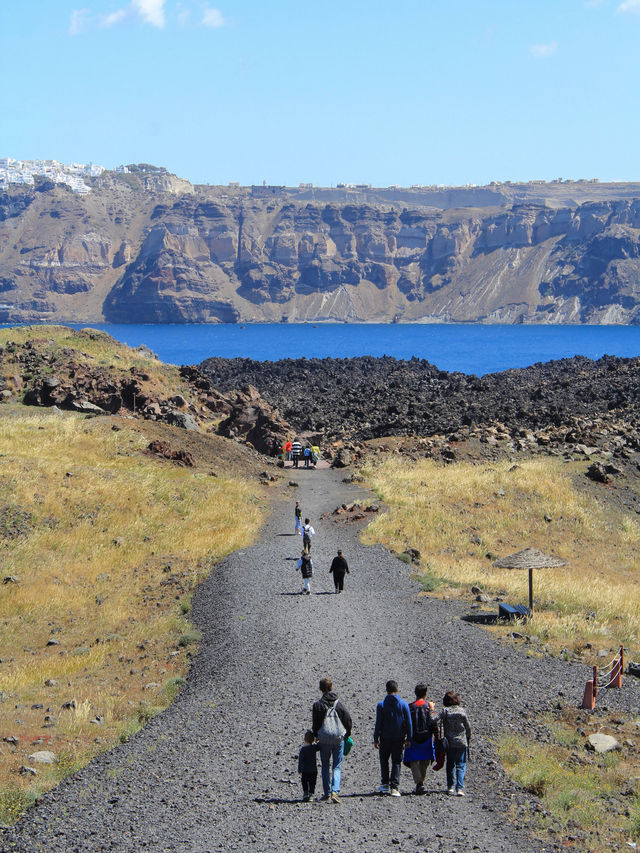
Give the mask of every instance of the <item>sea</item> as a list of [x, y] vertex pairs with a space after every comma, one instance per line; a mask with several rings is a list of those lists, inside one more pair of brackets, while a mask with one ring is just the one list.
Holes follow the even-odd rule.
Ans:
[[[92, 328], [104, 330], [120, 341], [133, 347], [144, 346], [156, 353], [162, 361], [175, 364], [197, 364], [209, 357], [246, 358], [262, 361], [292, 358], [340, 358], [362, 356], [392, 356], [398, 359], [425, 359], [442, 370], [481, 375], [577, 355], [598, 359], [606, 354], [629, 357], [640, 356], [640, 326], [602, 326], [435, 324], [277, 324], [186, 324], [182, 325], [110, 324], [91, 324]], [[88, 324], [68, 324], [79, 330]]]

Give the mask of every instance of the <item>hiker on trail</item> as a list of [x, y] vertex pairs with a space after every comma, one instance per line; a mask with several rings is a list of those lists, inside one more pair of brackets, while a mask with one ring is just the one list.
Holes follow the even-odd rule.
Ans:
[[304, 465], [305, 468], [309, 468], [310, 466], [312, 451], [311, 453], [311, 449], [308, 445], [305, 446], [303, 451]]
[[328, 678], [323, 678], [318, 685], [322, 695], [321, 699], [315, 702], [312, 709], [312, 730], [320, 745], [321, 773], [324, 794], [322, 800], [340, 803], [339, 795], [341, 779], [341, 767], [344, 751], [344, 741], [351, 735], [352, 723], [350, 714], [333, 690], [333, 682]]
[[[377, 705], [374, 735], [374, 745], [379, 751], [381, 774], [381, 784], [378, 792], [385, 794], [389, 793], [395, 797], [401, 796], [399, 789], [400, 775], [405, 741], [411, 741], [413, 732], [410, 711], [407, 702], [398, 696], [398, 686], [396, 681], [390, 679], [386, 684], [386, 698]], [[389, 771], [389, 759], [391, 759], [391, 775]]]
[[300, 558], [297, 564], [296, 569], [301, 571], [304, 586], [300, 593], [309, 595], [311, 593], [310, 580], [313, 574], [313, 564], [310, 556], [307, 551], [303, 550]]
[[335, 594], [342, 592], [344, 587], [344, 578], [346, 573], [349, 573], [349, 567], [341, 549], [338, 549], [337, 555], [333, 560], [329, 572], [333, 574], [335, 589]]
[[309, 518], [305, 518], [304, 524], [302, 528], [303, 545], [306, 553], [310, 553], [311, 545], [311, 539], [315, 534], [315, 529], [311, 526]]
[[457, 694], [452, 691], [448, 691], [443, 698], [443, 709], [437, 717], [442, 726], [442, 733], [445, 740], [447, 787], [450, 795], [464, 796], [464, 783], [471, 733], [470, 725], [465, 711]]
[[416, 787], [416, 793], [421, 794], [425, 792], [424, 784], [428, 767], [435, 758], [433, 737], [438, 735], [438, 717], [435, 711], [434, 703], [426, 700], [427, 686], [421, 683], [415, 686], [415, 701], [409, 704], [413, 733], [412, 737], [405, 747], [403, 762], [410, 767]]
[[293, 442], [291, 446], [291, 457], [293, 461], [293, 467], [298, 468], [299, 459], [302, 454], [302, 445], [298, 437], [296, 437]]
[[302, 528], [302, 512], [299, 501], [296, 501], [295, 506], [294, 512], [295, 522], [295, 533], [300, 534], [301, 536]]
[[316, 464], [319, 460], [321, 456], [320, 449], [318, 445], [314, 445], [311, 447], [312, 455], [312, 464]]
[[283, 460], [288, 462], [291, 458], [292, 448], [292, 442], [288, 439], [283, 446], [284, 453]]
[[304, 743], [299, 752], [298, 759], [298, 772], [301, 776], [301, 781], [303, 792], [303, 801], [307, 802], [311, 800], [314, 793], [317, 779], [317, 763], [316, 756], [320, 748], [319, 744], [314, 744], [315, 736], [313, 730], [306, 730], [304, 737]]

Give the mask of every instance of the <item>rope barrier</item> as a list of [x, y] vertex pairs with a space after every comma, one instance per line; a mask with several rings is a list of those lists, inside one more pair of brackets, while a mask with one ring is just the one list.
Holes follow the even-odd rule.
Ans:
[[593, 677], [587, 681], [583, 697], [582, 708], [590, 710], [594, 709], [600, 683], [609, 679], [603, 686], [605, 689], [614, 688], [618, 688], [622, 686], [622, 674], [624, 667], [624, 647], [620, 646], [619, 652], [607, 667], [603, 669], [593, 665]]

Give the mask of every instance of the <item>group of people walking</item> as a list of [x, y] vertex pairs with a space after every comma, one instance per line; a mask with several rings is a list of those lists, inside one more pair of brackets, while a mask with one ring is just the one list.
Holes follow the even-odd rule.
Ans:
[[[409, 704], [398, 695], [398, 685], [394, 679], [386, 682], [386, 696], [377, 706], [373, 742], [379, 754], [381, 781], [378, 793], [400, 798], [400, 777], [403, 763], [411, 768], [416, 794], [426, 793], [425, 782], [428, 768], [439, 769], [444, 762], [448, 795], [464, 796], [464, 781], [471, 737], [469, 720], [457, 694], [450, 690], [444, 696], [442, 710], [437, 714], [434, 702], [427, 700], [427, 686], [420, 682], [415, 688], [415, 700]], [[305, 734], [298, 758], [298, 766], [305, 802], [313, 798], [318, 775], [316, 757], [319, 751], [321, 763], [322, 800], [339, 803], [343, 757], [351, 750], [352, 719], [346, 707], [334, 691], [331, 679], [323, 678], [318, 685], [322, 695], [312, 706], [312, 726]]]
[[283, 464], [291, 460], [294, 468], [298, 468], [300, 461], [303, 461], [305, 469], [316, 464], [320, 458], [320, 451], [319, 446], [315, 445], [303, 444], [298, 436], [293, 441], [287, 440], [282, 447], [282, 462]]
[[[299, 501], [296, 501], [294, 513], [295, 523], [295, 532], [302, 536], [303, 546], [300, 558], [295, 568], [301, 572], [303, 583], [302, 594], [311, 594], [311, 587], [310, 583], [314, 569], [313, 562], [310, 554], [312, 537], [315, 535], [315, 531], [308, 517], [302, 523], [302, 511]], [[341, 593], [344, 589], [344, 578], [349, 571], [349, 567], [341, 549], [337, 549], [337, 556], [333, 558], [329, 573], [333, 574], [335, 593]]]

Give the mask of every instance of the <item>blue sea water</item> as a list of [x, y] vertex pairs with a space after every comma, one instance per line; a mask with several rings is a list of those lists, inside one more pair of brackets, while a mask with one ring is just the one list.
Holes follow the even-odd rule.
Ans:
[[444, 370], [478, 375], [576, 355], [583, 355], [596, 359], [606, 354], [631, 357], [640, 355], [640, 326], [556, 326], [489, 325], [361, 324], [142, 325], [133, 324], [92, 324], [93, 328], [101, 329], [130, 346], [146, 345], [165, 362], [179, 364], [196, 364], [211, 356], [251, 358], [257, 360], [275, 360], [284, 358], [315, 357], [393, 356], [400, 359], [423, 358]]

